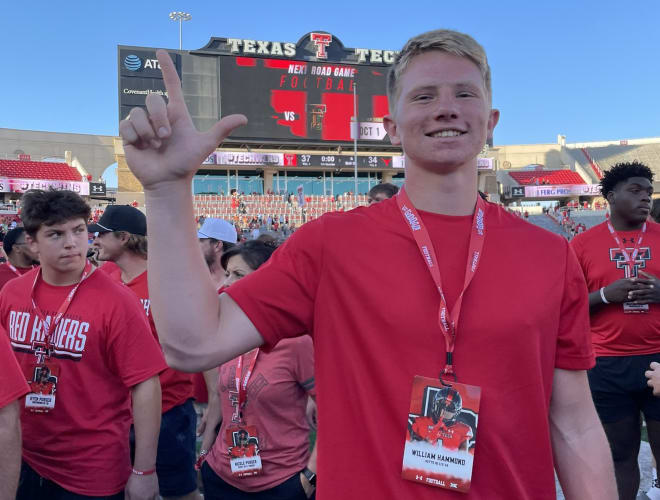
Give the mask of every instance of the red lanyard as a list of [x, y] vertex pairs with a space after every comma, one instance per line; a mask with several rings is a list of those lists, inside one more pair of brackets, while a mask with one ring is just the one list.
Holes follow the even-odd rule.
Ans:
[[455, 346], [456, 330], [462, 306], [464, 295], [476, 272], [481, 256], [485, 238], [485, 213], [486, 205], [482, 198], [478, 195], [473, 219], [463, 288], [451, 312], [448, 312], [448, 307], [442, 287], [442, 282], [438, 262], [430, 236], [422, 220], [408, 196], [403, 186], [396, 198], [403, 217], [407, 222], [425, 263], [428, 268], [440, 295], [440, 306], [438, 320], [440, 328], [444, 335], [446, 346], [446, 365], [442, 374], [455, 376], [453, 365], [453, 354]]
[[84, 270], [80, 280], [69, 293], [59, 308], [51, 323], [47, 322], [44, 314], [37, 305], [35, 299], [35, 292], [37, 283], [42, 273], [42, 269], [40, 269], [36, 276], [32, 287], [31, 294], [32, 305], [38, 317], [42, 323], [42, 327], [44, 331], [44, 339], [46, 346], [46, 351], [50, 353], [50, 340], [51, 332], [55, 331], [58, 324], [68, 309], [77, 291], [81, 284], [88, 276], [92, 269], [92, 265], [87, 261]]
[[617, 233], [614, 229], [610, 221], [608, 219], [607, 224], [608, 228], [619, 249], [622, 253], [625, 261], [628, 266], [630, 277], [634, 277], [634, 265], [645, 233], [647, 228], [647, 224], [645, 221], [640, 231], [635, 239], [637, 241], [633, 250], [632, 256], [628, 254], [624, 244], [622, 245]]
[[[20, 277], [21, 275], [21, 274], [16, 267], [12, 265], [8, 260], [6, 263], [10, 270], [14, 272], [16, 275]], [[34, 266], [31, 266], [31, 268], [34, 268]]]
[[[235, 376], [236, 390], [238, 394], [238, 410], [241, 421], [242, 419], [242, 410], [247, 398], [247, 384], [253, 372], [259, 352], [258, 347], [252, 351], [239, 357], [238, 360]], [[242, 383], [241, 382], [242, 369], [245, 357], [252, 356], [249, 362], [248, 368]]]

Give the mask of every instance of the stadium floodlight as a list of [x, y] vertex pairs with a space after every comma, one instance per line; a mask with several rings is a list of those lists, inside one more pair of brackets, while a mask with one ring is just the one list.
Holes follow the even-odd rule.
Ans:
[[174, 11], [169, 13], [169, 16], [171, 20], [179, 22], [179, 50], [182, 50], [182, 21], [188, 21], [192, 18], [191, 14], [185, 12], [179, 11]]

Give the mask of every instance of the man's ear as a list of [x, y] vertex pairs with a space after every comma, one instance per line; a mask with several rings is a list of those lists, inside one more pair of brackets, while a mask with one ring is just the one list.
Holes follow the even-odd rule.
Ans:
[[614, 192], [613, 190], [609, 192], [606, 197], [607, 200], [610, 205], [614, 205], [615, 203], [615, 199], [616, 197]]
[[395, 145], [400, 145], [401, 143], [400, 137], [398, 135], [398, 129], [395, 118], [394, 114], [390, 113], [383, 117], [383, 124], [392, 144]]
[[26, 244], [30, 250], [35, 255], [39, 253], [38, 243], [37, 242], [36, 235], [33, 237], [25, 232], [25, 240]]

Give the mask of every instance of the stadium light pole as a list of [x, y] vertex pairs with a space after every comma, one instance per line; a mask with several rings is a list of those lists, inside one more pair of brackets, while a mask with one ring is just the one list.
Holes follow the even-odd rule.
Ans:
[[180, 11], [174, 11], [169, 13], [169, 16], [171, 20], [179, 22], [179, 50], [182, 50], [182, 22], [190, 20], [192, 16], [188, 13]]
[[354, 140], [354, 180], [355, 190], [354, 194], [357, 205], [358, 187], [358, 167], [357, 146], [359, 130], [359, 124], [357, 112], [356, 82], [353, 82], [353, 93], [354, 115], [354, 130], [353, 134]]

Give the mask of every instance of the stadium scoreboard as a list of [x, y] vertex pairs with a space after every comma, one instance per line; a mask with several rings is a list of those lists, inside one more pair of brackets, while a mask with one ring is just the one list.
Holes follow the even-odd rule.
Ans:
[[[383, 125], [383, 118], [388, 112], [386, 84], [388, 70], [396, 55], [395, 51], [360, 48], [345, 48], [340, 40], [332, 34], [322, 31], [305, 34], [297, 43], [229, 38], [212, 38], [204, 48], [192, 51], [170, 51], [182, 80], [183, 94], [198, 128], [206, 128], [221, 116], [240, 112], [248, 117], [248, 124], [236, 130], [229, 139], [236, 142], [281, 143], [298, 146], [310, 143], [327, 142], [338, 144], [352, 142], [357, 131], [359, 144], [366, 146], [391, 145]], [[166, 94], [154, 48], [118, 46], [119, 82], [119, 118], [124, 119], [132, 107], [143, 106], [145, 97], [150, 93]], [[323, 162], [339, 167], [342, 159]], [[304, 155], [298, 155], [297, 161], [305, 163]]]

